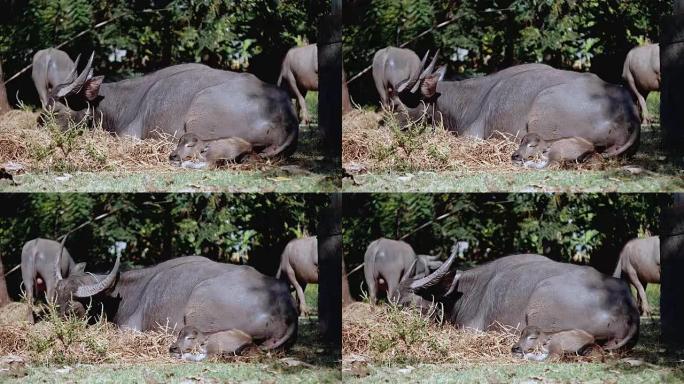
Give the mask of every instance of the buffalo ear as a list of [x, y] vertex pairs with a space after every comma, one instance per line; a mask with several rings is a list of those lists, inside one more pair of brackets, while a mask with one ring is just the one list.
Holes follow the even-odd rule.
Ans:
[[73, 271], [70, 272], [70, 274], [77, 273], [84, 273], [85, 271], [86, 263], [84, 262], [79, 263], [75, 264]]
[[83, 93], [85, 97], [88, 101], [94, 101], [99, 95], [99, 90], [105, 76], [97, 76], [91, 78], [86, 81], [83, 87]]
[[430, 99], [434, 97], [437, 93], [436, 88], [439, 81], [439, 76], [437, 73], [433, 73], [424, 79], [421, 85], [421, 93], [425, 98]]

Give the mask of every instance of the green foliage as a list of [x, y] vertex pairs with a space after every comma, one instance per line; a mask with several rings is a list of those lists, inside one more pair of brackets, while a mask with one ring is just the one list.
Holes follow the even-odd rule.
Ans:
[[[282, 57], [288, 49], [299, 44], [316, 41], [318, 20], [328, 7], [328, 2], [321, 0], [296, 1], [292, 0], [173, 0], [169, 1], [79, 0], [32, 0], [15, 4], [0, 25], [0, 53], [7, 78], [28, 64], [37, 50], [57, 45], [69, 41], [62, 49], [74, 57], [78, 54], [89, 55], [91, 51], [95, 52], [95, 73], [104, 75], [109, 80], [121, 79], [136, 73], [144, 73], [170, 65], [189, 62], [202, 62], [218, 68], [242, 71], [249, 70], [270, 81], [275, 81]], [[23, 99], [31, 93], [32, 89], [21, 93]], [[24, 83], [28, 84], [30, 72], [24, 76]], [[18, 86], [16, 80], [10, 86]], [[88, 32], [77, 37], [83, 30]]]
[[[672, 13], [672, 2], [667, 0], [529, 0], [481, 1], [471, 0], [434, 2], [427, 0], [374, 0], [361, 5], [351, 6], [346, 9], [344, 39], [345, 69], [354, 75], [370, 64], [377, 49], [390, 45], [398, 46], [405, 43], [420, 55], [429, 49], [433, 52], [440, 48], [441, 63], [448, 64], [451, 71], [460, 74], [486, 73], [519, 63], [544, 62], [560, 68], [571, 68], [595, 72], [609, 81], [618, 82], [621, 75], [622, 62], [628, 50], [639, 44], [658, 41], [661, 16]], [[365, 102], [368, 94], [374, 95], [371, 81], [359, 81], [352, 90], [357, 101]], [[417, 36], [431, 28], [436, 28], [422, 36]], [[446, 21], [451, 21], [437, 29], [437, 25]]]
[[[510, 254], [527, 252], [543, 254], [557, 260], [593, 265], [606, 272], [612, 272], [620, 249], [630, 238], [658, 233], [658, 220], [660, 208], [668, 199], [666, 195], [593, 194], [374, 194], [370, 195], [345, 195], [343, 228], [345, 258], [349, 271], [363, 261], [363, 255], [368, 244], [379, 237], [398, 238], [408, 235], [406, 240], [418, 254], [434, 254], [446, 259], [455, 240], [469, 241], [469, 248], [460, 262], [464, 268]], [[350, 287], [358, 287], [358, 282], [351, 281]], [[360, 281], [360, 273], [351, 276]], [[414, 231], [426, 223], [424, 228]]]
[[88, 261], [90, 271], [99, 266], [110, 267], [114, 256], [113, 246], [118, 240], [128, 243], [121, 259], [128, 265], [150, 265], [174, 257], [197, 254], [224, 262], [249, 263], [270, 272], [276, 269], [282, 249], [288, 241], [304, 233], [315, 234], [319, 209], [326, 204], [327, 195], [253, 194], [30, 194], [26, 195], [5, 195], [1, 201], [5, 211], [0, 218], [0, 255], [7, 270], [20, 262], [21, 249], [26, 241], [36, 237], [56, 238], [79, 225], [105, 213], [109, 215], [72, 233], [65, 244], [76, 261]]

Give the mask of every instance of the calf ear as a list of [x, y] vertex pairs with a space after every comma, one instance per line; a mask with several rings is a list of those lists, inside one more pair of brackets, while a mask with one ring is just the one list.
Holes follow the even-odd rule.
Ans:
[[85, 82], [83, 89], [83, 93], [85, 97], [88, 101], [92, 101], [96, 99], [99, 95], [99, 90], [105, 76], [97, 76], [89, 79]]

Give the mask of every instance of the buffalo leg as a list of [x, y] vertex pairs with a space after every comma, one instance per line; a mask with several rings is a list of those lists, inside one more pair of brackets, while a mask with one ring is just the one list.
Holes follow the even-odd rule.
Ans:
[[[290, 89], [292, 94], [295, 96], [299, 110], [300, 120], [302, 124], [308, 124], [309, 120], [308, 110], [306, 106], [306, 102], [304, 96], [297, 85], [296, 81], [291, 71], [288, 71], [284, 77], [284, 79], [287, 83], [288, 88]], [[306, 91], [303, 92], [306, 94]]]
[[291, 266], [288, 264], [285, 271], [290, 282], [294, 286], [296, 293], [296, 297], [297, 297], [300, 314], [304, 316], [308, 313], [308, 309], [306, 305], [303, 288], [302, 287], [297, 280], [295, 273]]
[[365, 280], [368, 287], [368, 291], [370, 303], [373, 305], [377, 302], [377, 285], [378, 283], [376, 279], [370, 269], [366, 266], [364, 269]]
[[640, 311], [646, 316], [650, 315], [650, 309], [646, 295], [644, 287], [638, 277], [636, 272], [633, 267], [630, 266], [627, 271], [628, 276], [632, 285], [634, 285], [637, 291], [637, 299]]
[[633, 75], [629, 72], [626, 79], [629, 87], [632, 92], [636, 97], [641, 111], [642, 122], [647, 123], [650, 121], [650, 118], [646, 101], [648, 94], [644, 95], [637, 89]]
[[27, 321], [30, 323], [34, 323], [33, 312], [33, 297], [34, 291], [35, 273], [31, 265], [24, 269], [22, 265], [22, 279], [24, 286], [25, 292], [25, 296], [28, 304], [27, 317]]

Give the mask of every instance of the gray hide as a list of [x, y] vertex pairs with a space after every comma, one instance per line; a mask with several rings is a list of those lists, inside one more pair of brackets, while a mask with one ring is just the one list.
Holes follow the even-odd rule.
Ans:
[[120, 258], [118, 256], [111, 272], [106, 275], [87, 275], [66, 278], [58, 282], [58, 303], [61, 307], [73, 297], [82, 300], [92, 299], [103, 304], [106, 313], [111, 314], [110, 319], [120, 327], [143, 331], [158, 329], [159, 325], [179, 329], [190, 325], [207, 334], [236, 329], [246, 333], [262, 348], [271, 349], [291, 345], [296, 340], [298, 322], [296, 308], [286, 283], [262, 274], [250, 266], [217, 263], [201, 256], [187, 256], [172, 259], [151, 267], [119, 273]]
[[412, 50], [404, 48], [397, 48], [391, 46], [378, 50], [374, 56], [372, 66], [372, 73], [376, 89], [380, 97], [382, 105], [393, 109], [403, 105], [399, 97], [399, 93], [410, 90], [405, 87], [417, 82], [427, 59], [429, 51], [426, 53], [422, 61]]
[[48, 97], [50, 92], [57, 86], [68, 82], [74, 79], [76, 74], [76, 65], [71, 59], [66, 52], [53, 48], [49, 48], [38, 51], [34, 54], [32, 64], [32, 78], [40, 99], [43, 109], [48, 103]]
[[318, 284], [318, 246], [317, 239], [315, 236], [291, 240], [286, 246], [281, 256], [280, 266], [276, 275], [277, 279], [286, 279], [295, 289], [299, 309], [300, 313], [305, 315], [309, 312], [306, 304], [304, 292], [307, 284]]
[[[25, 295], [31, 307], [32, 302], [35, 294], [39, 293], [40, 289], [45, 289], [46, 297], [49, 301], [54, 300], [59, 276], [68, 276], [75, 273], [81, 273], [85, 267], [85, 263], [76, 264], [70, 255], [67, 249], [62, 247], [60, 243], [56, 241], [42, 238], [36, 238], [25, 243], [22, 249], [21, 260], [21, 272], [25, 291]], [[29, 322], [33, 322], [32, 308], [29, 309], [28, 318]], [[57, 269], [59, 266], [59, 274]]]
[[499, 132], [521, 137], [528, 133], [537, 133], [545, 140], [573, 137], [581, 137], [591, 142], [604, 157], [633, 154], [638, 148], [640, 129], [638, 109], [629, 91], [621, 86], [606, 83], [593, 74], [558, 70], [544, 64], [530, 64], [514, 66], [488, 76], [459, 81], [440, 81], [444, 73], [443, 67], [433, 72], [435, 60], [424, 70], [425, 78], [420, 83], [420, 98], [417, 94], [400, 95], [403, 103], [408, 107], [410, 118], [416, 119], [424, 113], [434, 122], [442, 121], [447, 129], [463, 135], [486, 139]]
[[637, 99], [640, 107], [642, 118], [644, 122], [649, 122], [650, 116], [647, 105], [646, 100], [650, 92], [659, 91], [661, 82], [660, 63], [660, 53], [659, 44], [651, 44], [634, 48], [629, 52], [624, 63], [622, 78]]
[[496, 329], [499, 325], [522, 328], [535, 325], [547, 332], [577, 329], [589, 332], [604, 348], [611, 349], [633, 346], [637, 341], [639, 326], [639, 314], [627, 284], [621, 280], [602, 274], [591, 267], [555, 262], [541, 255], [527, 254], [504, 257], [463, 272], [455, 270], [455, 252], [440, 268], [428, 277], [402, 283], [400, 291], [408, 294], [413, 293], [429, 301], [434, 300], [444, 305], [445, 319], [457, 326], [481, 330]]
[[368, 247], [364, 256], [364, 274], [366, 283], [368, 286], [370, 302], [374, 305], [380, 293], [385, 292], [390, 296], [398, 286], [402, 279], [415, 263], [415, 272], [420, 273], [424, 273], [423, 264], [416, 262], [417, 258], [415, 253], [409, 244], [402, 241], [392, 240], [384, 238], [380, 238], [372, 242]]
[[647, 299], [646, 288], [648, 283], [660, 283], [660, 241], [658, 236], [630, 240], [623, 248], [620, 254], [617, 266], [613, 275], [614, 277], [623, 279], [636, 288], [637, 292], [637, 300], [641, 313], [647, 316], [651, 314], [651, 309]]
[[277, 87], [263, 82], [251, 74], [218, 70], [199, 64], [185, 64], [168, 67], [141, 77], [110, 83], [102, 84], [103, 76], [92, 77], [92, 57], [83, 72], [72, 82], [56, 88], [50, 95], [50, 102], [58, 113], [58, 122], [65, 128], [69, 119], [79, 121], [84, 118], [102, 123], [103, 128], [119, 135], [140, 138], [156, 137], [162, 133], [179, 137], [186, 133], [194, 133], [204, 141], [230, 137], [238, 137], [248, 141], [264, 158], [281, 154], [290, 155], [296, 148], [298, 132], [298, 122], [287, 93]]

